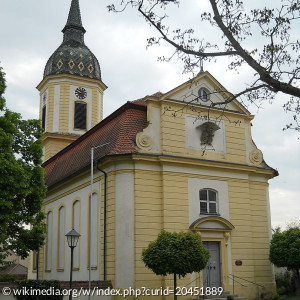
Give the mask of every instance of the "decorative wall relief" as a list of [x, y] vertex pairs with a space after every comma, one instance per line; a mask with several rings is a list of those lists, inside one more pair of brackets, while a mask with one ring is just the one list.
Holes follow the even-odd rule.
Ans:
[[153, 141], [151, 137], [150, 136], [145, 134], [141, 132], [137, 134], [136, 139], [136, 144], [139, 149], [143, 149], [147, 150], [151, 149], [153, 145]]
[[260, 165], [261, 164], [263, 160], [263, 156], [262, 152], [259, 149], [255, 149], [250, 152], [249, 157], [251, 162], [256, 165]]
[[215, 131], [219, 130], [220, 128], [216, 123], [210, 122], [206, 122], [196, 127], [201, 130], [201, 138], [200, 136], [201, 145], [212, 145], [214, 134], [215, 136]]

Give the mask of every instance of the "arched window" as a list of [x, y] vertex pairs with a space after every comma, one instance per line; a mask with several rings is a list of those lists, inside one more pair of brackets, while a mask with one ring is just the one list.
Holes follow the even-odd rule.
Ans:
[[58, 265], [57, 268], [61, 270], [64, 269], [64, 257], [65, 235], [65, 208], [63, 205], [59, 210], [59, 216], [58, 235], [58, 262], [57, 260]]
[[[88, 258], [91, 253], [91, 267], [96, 269], [97, 265], [97, 259], [98, 247], [97, 230], [98, 226], [97, 222], [98, 218], [98, 200], [97, 193], [93, 193], [92, 196], [92, 201], [90, 197], [89, 196], [89, 201], [90, 201], [89, 205], [91, 205], [91, 217], [90, 215], [91, 229], [89, 223], [89, 238], [91, 238], [91, 252], [88, 252]], [[89, 249], [89, 239], [88, 241], [88, 251]]]
[[218, 212], [218, 204], [217, 193], [215, 190], [209, 189], [201, 189], [199, 193], [200, 205], [200, 214], [217, 214]]
[[210, 97], [210, 93], [207, 89], [203, 88], [200, 88], [198, 91], [198, 95], [200, 99], [204, 102], [208, 101]]
[[53, 219], [52, 221], [53, 215], [52, 211], [51, 210], [47, 215], [47, 235], [46, 252], [46, 270], [51, 270], [51, 266], [52, 248], [52, 227]]
[[75, 101], [74, 114], [74, 129], [78, 129], [85, 130], [88, 128], [86, 126], [87, 122], [87, 105], [85, 102], [79, 101]]
[[46, 105], [44, 105], [42, 109], [42, 127], [43, 131], [45, 131], [46, 121]]
[[[73, 203], [73, 227], [79, 234], [80, 232], [80, 202], [81, 201], [77, 200]], [[73, 269], [79, 269], [79, 255], [80, 241], [79, 239], [77, 247], [74, 248]]]

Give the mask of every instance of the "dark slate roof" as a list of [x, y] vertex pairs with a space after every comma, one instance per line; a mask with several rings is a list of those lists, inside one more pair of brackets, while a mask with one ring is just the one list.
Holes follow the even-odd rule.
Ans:
[[62, 31], [64, 35], [62, 43], [52, 55], [47, 62], [44, 72], [44, 78], [49, 75], [62, 74], [69, 74], [81, 76], [99, 80], [101, 80], [101, 72], [99, 63], [97, 59], [87, 46], [85, 45], [84, 40], [85, 29], [82, 25], [80, 10], [79, 5], [79, 0], [72, 0], [69, 14], [67, 22], [63, 30]]
[[77, 29], [82, 31], [85, 32], [85, 30], [82, 25], [81, 15], [80, 10], [79, 4], [79, 0], [73, 0], [71, 4], [71, 5], [68, 17], [67, 23], [65, 27], [62, 31], [63, 33], [69, 28], [77, 27]]
[[138, 103], [128, 102], [121, 107], [109, 116], [68, 146], [44, 163], [43, 166], [45, 170], [45, 182], [48, 187], [55, 185], [63, 180], [76, 174], [85, 168], [90, 166], [90, 159], [91, 147], [102, 145], [108, 143], [106, 146], [95, 149], [94, 156], [95, 161], [100, 159], [106, 156], [117, 155], [136, 153], [137, 149], [135, 145], [135, 138], [136, 134], [144, 129], [147, 125], [147, 108], [144, 103]]

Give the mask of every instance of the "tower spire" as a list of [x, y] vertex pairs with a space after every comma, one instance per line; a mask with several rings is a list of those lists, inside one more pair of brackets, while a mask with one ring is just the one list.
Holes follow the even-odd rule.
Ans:
[[86, 31], [82, 25], [81, 15], [80, 10], [79, 4], [79, 0], [72, 0], [70, 9], [67, 22], [63, 30], [61, 31], [65, 34], [68, 29], [73, 29], [82, 31], [84, 34]]
[[72, 0], [70, 4], [70, 9], [66, 24], [62, 31], [63, 33], [63, 41], [49, 59], [44, 70], [44, 78], [49, 75], [64, 74], [69, 74], [99, 80], [101, 81], [101, 72], [98, 60], [85, 44], [84, 39], [85, 30], [82, 24], [79, 4], [79, 0]]

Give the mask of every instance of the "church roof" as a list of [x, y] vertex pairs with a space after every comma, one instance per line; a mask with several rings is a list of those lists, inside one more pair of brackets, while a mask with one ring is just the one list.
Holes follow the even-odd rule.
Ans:
[[69, 74], [101, 80], [101, 72], [99, 63], [97, 59], [84, 42], [84, 35], [86, 31], [82, 25], [80, 10], [79, 5], [79, 0], [72, 0], [67, 23], [62, 31], [64, 35], [62, 44], [57, 49], [50, 57], [46, 65], [44, 72], [44, 78], [49, 75], [62, 74]]
[[45, 182], [48, 188], [71, 176], [75, 175], [83, 169], [90, 166], [91, 147], [107, 144], [94, 150], [94, 156], [96, 161], [106, 156], [136, 153], [137, 151], [134, 140], [137, 133], [143, 130], [147, 124], [147, 108], [141, 99], [140, 102], [128, 102], [76, 140], [43, 164], [45, 171]]
[[85, 30], [82, 25], [81, 15], [80, 10], [79, 4], [79, 0], [75, 0], [73, 1], [72, 1], [68, 17], [67, 23], [65, 27], [62, 31], [63, 33], [68, 29], [70, 28], [71, 29], [75, 27], [77, 27], [77, 29], [82, 31], [85, 32]]

